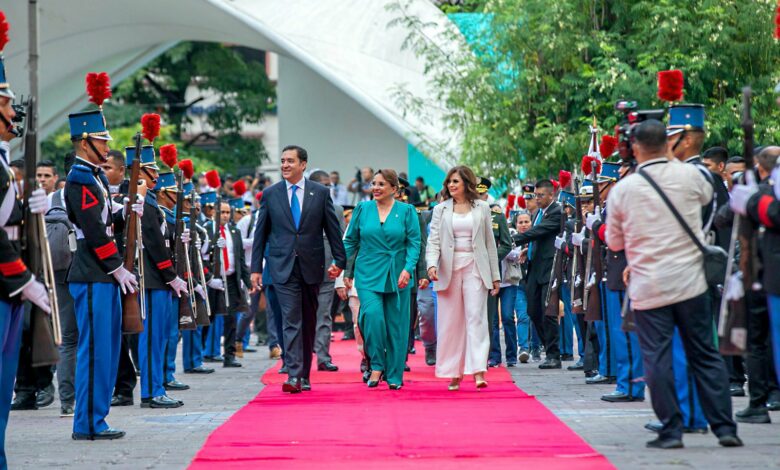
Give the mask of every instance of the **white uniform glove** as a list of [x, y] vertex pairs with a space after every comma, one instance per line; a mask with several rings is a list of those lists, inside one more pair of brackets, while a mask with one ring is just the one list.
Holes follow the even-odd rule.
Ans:
[[221, 291], [224, 291], [225, 288], [222, 279], [215, 277], [214, 276], [207, 284], [207, 286], [213, 289]]
[[180, 236], [181, 242], [185, 244], [189, 244], [191, 240], [190, 235], [190, 229], [188, 228], [184, 228]]
[[184, 280], [177, 276], [175, 279], [167, 283], [178, 297], [181, 298], [183, 293], [186, 295], [187, 289], [187, 284]]
[[585, 228], [580, 232], [576, 232], [572, 234], [572, 243], [574, 246], [581, 247], [585, 238]]
[[221, 249], [225, 247], [226, 245], [226, 241], [224, 238], [220, 237], [221, 238], [218, 238], [216, 243], [217, 247]]
[[[144, 210], [144, 199], [139, 195], [137, 195], [136, 202], [131, 205], [131, 210], [136, 213], [140, 217], [142, 217]], [[129, 202], [129, 198], [125, 197], [123, 200], [124, 206]], [[128, 215], [124, 212], [125, 217]]]
[[113, 272], [112, 274], [115, 279], [118, 283], [123, 293], [135, 293], [138, 288], [138, 282], [135, 277], [135, 275], [126, 269], [121, 265], [120, 268]]
[[586, 217], [586, 225], [587, 229], [592, 230], [594, 223], [601, 220], [600, 214], [594, 213], [588, 213]]
[[743, 278], [741, 272], [736, 272], [731, 275], [727, 280], [726, 286], [725, 290], [723, 294], [726, 300], [732, 301], [741, 300], [744, 296]]
[[42, 214], [46, 212], [48, 205], [48, 199], [45, 190], [42, 188], [38, 188], [33, 191], [30, 196], [28, 200], [28, 205], [31, 213], [36, 214]]
[[207, 297], [206, 298], [206, 294], [203, 288], [200, 284], [199, 284], [195, 286], [194, 290], [197, 295], [198, 295], [205, 301]]
[[564, 246], [566, 242], [565, 238], [561, 236], [557, 236], [555, 239], [555, 247], [558, 251], [559, 250]]
[[25, 286], [22, 291], [22, 300], [29, 300], [40, 308], [47, 314], [51, 313], [51, 308], [47, 290], [44, 285], [33, 277], [32, 281]]
[[731, 191], [731, 197], [729, 203], [730, 206], [733, 211], [741, 215], [746, 215], [747, 204], [749, 199], [757, 192], [758, 188], [756, 184], [735, 184]]

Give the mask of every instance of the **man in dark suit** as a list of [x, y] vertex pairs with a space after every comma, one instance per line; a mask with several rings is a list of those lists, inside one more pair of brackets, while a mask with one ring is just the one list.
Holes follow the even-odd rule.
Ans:
[[274, 287], [282, 311], [285, 360], [290, 375], [283, 385], [283, 391], [293, 393], [311, 389], [309, 378], [315, 334], [319, 287], [322, 282], [325, 263], [323, 232], [327, 238], [333, 257], [333, 263], [328, 269], [330, 278], [335, 279], [347, 264], [342, 239], [342, 232], [327, 188], [321, 184], [306, 180], [303, 176], [308, 160], [307, 152], [299, 146], [288, 146], [283, 149], [281, 160], [281, 171], [283, 180], [265, 190], [257, 218], [251, 268], [252, 285], [262, 288], [263, 255], [268, 244], [269, 248], [265, 268], [272, 272]]
[[543, 369], [552, 369], [561, 368], [560, 355], [558, 343], [558, 316], [544, 316], [544, 301], [549, 284], [555, 250], [555, 239], [560, 230], [561, 207], [554, 199], [554, 188], [550, 180], [540, 180], [535, 187], [536, 200], [539, 208], [533, 220], [533, 227], [525, 233], [518, 233], [513, 236], [514, 240], [517, 245], [529, 244], [527, 255], [529, 264], [526, 288], [528, 307], [528, 313], [536, 329], [542, 336], [546, 352], [546, 359], [538, 368]]

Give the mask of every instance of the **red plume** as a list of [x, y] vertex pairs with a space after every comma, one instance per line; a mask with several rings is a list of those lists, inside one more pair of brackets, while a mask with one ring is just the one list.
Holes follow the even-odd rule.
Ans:
[[264, 192], [260, 191], [255, 195], [255, 198], [258, 202], [262, 200], [263, 193]]
[[145, 139], [146, 139], [151, 143], [160, 135], [161, 118], [159, 114], [152, 113], [148, 113], [143, 115], [141, 119], [142, 129], [142, 133]]
[[168, 167], [173, 168], [177, 163], [177, 149], [175, 144], [168, 144], [160, 147], [160, 158]]
[[234, 183], [233, 188], [234, 192], [237, 197], [241, 197], [247, 190], [246, 184], [243, 180], [239, 180]]
[[597, 173], [601, 173], [601, 161], [597, 158], [593, 156], [585, 155], [582, 160], [581, 168], [584, 175], [590, 175], [592, 172], [592, 162], [596, 162]]
[[8, 33], [9, 29], [9, 25], [6, 19], [4, 12], [0, 11], [0, 52], [2, 52], [5, 46], [9, 41]]
[[618, 139], [611, 135], [603, 135], [599, 147], [599, 151], [603, 159], [607, 159], [614, 153], [616, 149], [618, 144]]
[[515, 194], [514, 194], [509, 193], [507, 197], [507, 204], [506, 208], [505, 215], [508, 219], [510, 212], [514, 209], [515, 203], [517, 198]]
[[523, 197], [519, 197], [517, 200], [517, 206], [521, 208], [521, 209], [525, 209], [527, 208], [525, 198]]
[[548, 180], [553, 184], [554, 190], [555, 191], [557, 191], [560, 187], [559, 182], [553, 179]]
[[683, 93], [684, 81], [683, 72], [679, 70], [658, 71], [658, 96], [661, 100], [671, 102], [683, 100]]
[[567, 171], [561, 170], [559, 172], [559, 179], [558, 181], [561, 189], [564, 189], [568, 187], [571, 182], [571, 173]]
[[97, 72], [91, 72], [86, 75], [86, 89], [87, 93], [90, 97], [89, 101], [100, 107], [104, 102], [104, 101], [112, 96], [110, 81], [109, 75], [105, 72], [95, 73]]
[[188, 159], [185, 159], [178, 162], [178, 167], [182, 172], [184, 179], [192, 179], [194, 172], [194, 166], [192, 160]]
[[[775, 39], [776, 39], [780, 40], [780, 4], [779, 4], [776, 10], [775, 23], [775, 30], [774, 35]], [[2, 36], [2, 29], [0, 26], [0, 36]], [[0, 50], [2, 50], [2, 46], [0, 46]]]
[[208, 186], [215, 189], [221, 187], [221, 182], [219, 174], [216, 170], [211, 170], [207, 172], [206, 171], [205, 176]]

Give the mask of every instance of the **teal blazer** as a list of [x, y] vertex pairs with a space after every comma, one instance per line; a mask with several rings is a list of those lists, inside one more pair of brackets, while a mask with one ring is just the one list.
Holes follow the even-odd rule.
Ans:
[[412, 205], [395, 201], [391, 210], [384, 224], [380, 224], [378, 209], [375, 201], [365, 201], [358, 204], [353, 213], [344, 241], [348, 260], [357, 252], [354, 268], [355, 288], [385, 293], [398, 292], [397, 282], [402, 270], [406, 270], [411, 276], [407, 289], [415, 284], [415, 269], [420, 253], [421, 236], [417, 212]]

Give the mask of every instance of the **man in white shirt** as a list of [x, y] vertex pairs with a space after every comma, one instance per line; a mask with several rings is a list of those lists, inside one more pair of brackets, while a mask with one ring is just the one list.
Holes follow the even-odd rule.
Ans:
[[[727, 447], [742, 446], [733, 418], [726, 367], [714, 343], [712, 326], [714, 321], [703, 268], [702, 254], [653, 187], [640, 174], [633, 174], [621, 180], [611, 192], [607, 227], [607, 242], [612, 251], [625, 250], [628, 262], [625, 274], [629, 297], [636, 312], [637, 331], [642, 349], [646, 379], [653, 397], [653, 409], [663, 425], [658, 438], [647, 443], [648, 448], [682, 448], [683, 420], [676, 394], [672, 363], [672, 340], [675, 326], [679, 328], [691, 364], [705, 416], [721, 445]], [[697, 168], [668, 158], [666, 129], [658, 120], [648, 120], [638, 125], [631, 134], [632, 144], [638, 165], [637, 172], [645, 172], [658, 184], [699, 239], [703, 240], [701, 207], [712, 200], [712, 187]]]
[[329, 187], [333, 203], [340, 206], [349, 205], [351, 200], [351, 197], [346, 187], [342, 184], [340, 184], [340, 174], [336, 171], [332, 171], [329, 176], [330, 183]]

